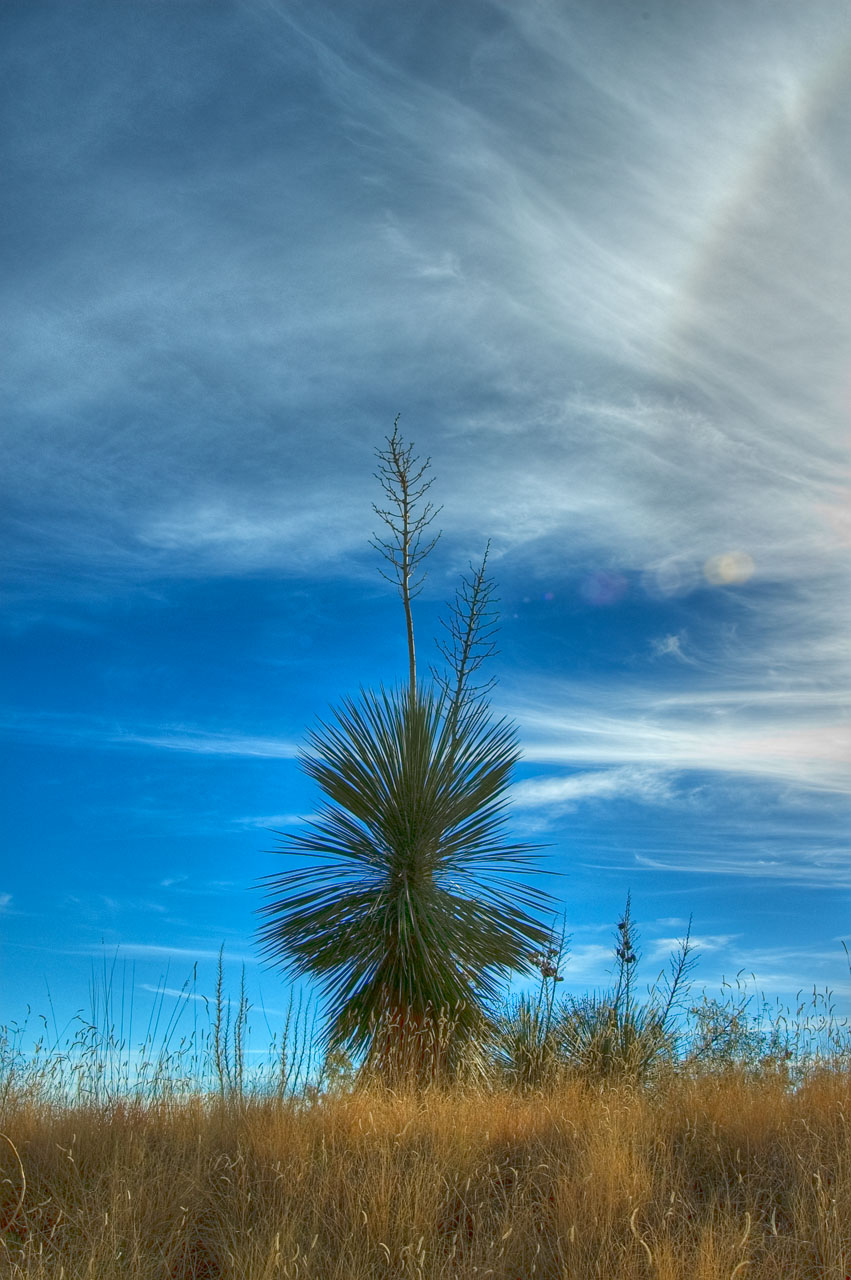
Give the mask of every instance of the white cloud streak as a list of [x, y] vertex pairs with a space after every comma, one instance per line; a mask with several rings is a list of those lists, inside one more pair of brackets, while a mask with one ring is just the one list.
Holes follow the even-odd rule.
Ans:
[[[715, 6], [688, 22], [656, 24], [547, 4], [506, 11], [499, 37], [474, 18], [456, 20], [469, 74], [450, 87], [433, 67], [414, 74], [391, 44], [383, 48], [342, 19], [296, 6], [269, 6], [252, 20], [264, 48], [262, 75], [306, 75], [323, 106], [313, 114], [294, 103], [292, 127], [260, 129], [261, 146], [223, 148], [166, 183], [148, 165], [103, 167], [116, 115], [132, 109], [125, 77], [104, 70], [84, 108], [87, 129], [57, 134], [44, 171], [65, 188], [70, 143], [80, 176], [107, 205], [95, 228], [91, 205], [9, 305], [13, 383], [30, 421], [15, 450], [18, 492], [41, 494], [41, 511], [17, 524], [15, 542], [29, 565], [46, 553], [129, 573], [227, 572], [274, 565], [283, 573], [335, 569], [361, 543], [368, 498], [324, 458], [339, 448], [366, 487], [379, 418], [354, 409], [357, 428], [344, 430], [342, 417], [369, 384], [389, 381], [387, 403], [424, 403], [439, 367], [455, 387], [443, 443], [466, 501], [446, 503], [505, 546], [564, 535], [573, 547], [604, 546], [623, 564], [654, 567], [672, 552], [695, 562], [740, 546], [763, 574], [794, 573], [814, 557], [838, 552], [849, 452], [838, 431], [839, 388], [825, 375], [844, 341], [845, 259], [822, 248], [845, 244], [846, 190], [834, 151], [830, 102], [806, 91], [831, 55], [842, 9], [828, 4], [817, 27], [786, 6], [771, 35], [736, 11], [734, 40]], [[212, 30], [208, 62], [168, 90], [177, 112], [208, 89], [233, 32]], [[322, 229], [314, 210], [343, 200], [350, 208], [343, 235]], [[808, 202], [796, 170], [816, 156], [823, 180]], [[252, 226], [235, 225], [228, 191], [256, 210]], [[771, 225], [756, 238], [752, 219], [765, 198]], [[472, 397], [475, 381], [495, 388], [489, 406]], [[601, 372], [625, 394], [600, 396]], [[427, 202], [403, 194], [423, 183], [434, 192]], [[316, 148], [329, 147], [331, 162], [317, 169]], [[106, 235], [112, 270], [98, 271]], [[342, 125], [349, 141], [331, 146], [331, 133]], [[728, 88], [718, 96], [719, 57]], [[142, 106], [148, 86], [130, 86]]]
[[514, 807], [523, 810], [545, 809], [552, 818], [571, 811], [585, 800], [595, 801], [622, 798], [648, 803], [664, 803], [672, 798], [668, 779], [656, 770], [628, 767], [582, 772], [569, 775], [532, 778], [519, 783], [512, 788], [511, 797]]
[[798, 691], [741, 688], [735, 691], [719, 688], [667, 696], [650, 687], [581, 688], [554, 681], [541, 690], [539, 700], [516, 701], [511, 708], [521, 727], [524, 756], [527, 761], [582, 767], [596, 765], [640, 766], [636, 775], [614, 770], [610, 777], [593, 775], [591, 789], [645, 784], [647, 795], [652, 789], [653, 767], [657, 771], [706, 771], [773, 780], [815, 790], [851, 795], [851, 725], [834, 692]]
[[[158, 944], [150, 944], [122, 941], [119, 945], [106, 949], [115, 952], [119, 958], [136, 959], [178, 959], [190, 962], [205, 960], [218, 960], [220, 953], [219, 949], [191, 948]], [[225, 951], [224, 958], [226, 962], [253, 965], [261, 963], [257, 957], [247, 953], [232, 954]], [[76, 954], [101, 956], [104, 952], [104, 946], [96, 947], [79, 948]]]
[[243, 733], [234, 733], [180, 725], [134, 727], [118, 726], [109, 720], [54, 713], [24, 715], [8, 714], [0, 720], [0, 736], [45, 742], [58, 745], [85, 745], [107, 749], [117, 747], [173, 751], [204, 756], [224, 756], [290, 759], [298, 755], [298, 747], [288, 740]]
[[128, 732], [117, 735], [108, 740], [118, 745], [137, 746], [196, 754], [272, 758], [293, 758], [297, 753], [297, 748], [291, 743], [273, 738], [255, 737], [249, 735], [220, 733], [197, 730], [174, 729], [168, 728], [165, 732], [149, 734]]
[[234, 824], [240, 827], [255, 828], [275, 832], [288, 829], [294, 826], [303, 825], [312, 819], [302, 814], [292, 813], [251, 816], [234, 819]]
[[689, 857], [651, 856], [636, 852], [634, 860], [637, 867], [672, 875], [711, 877], [716, 876], [761, 882], [766, 886], [814, 888], [843, 893], [851, 888], [851, 867], [847, 840], [832, 848], [825, 849], [813, 841], [786, 838], [783, 849], [778, 848], [778, 839], [767, 849], [750, 846], [730, 850], [718, 849], [715, 842], [707, 841], [706, 848], [693, 851]]

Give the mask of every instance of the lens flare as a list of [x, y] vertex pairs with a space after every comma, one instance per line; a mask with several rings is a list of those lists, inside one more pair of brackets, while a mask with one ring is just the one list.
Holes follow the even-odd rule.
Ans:
[[739, 585], [747, 581], [753, 575], [755, 568], [754, 560], [746, 552], [735, 550], [711, 557], [706, 562], [704, 566], [704, 575], [711, 584], [720, 586], [729, 585]]
[[580, 592], [584, 599], [594, 606], [606, 606], [614, 604], [625, 595], [628, 585], [626, 577], [619, 572], [603, 571], [596, 571], [584, 578], [580, 586]]
[[684, 558], [676, 557], [669, 558], [647, 569], [642, 576], [642, 587], [652, 599], [662, 599], [687, 595], [699, 585], [699, 572], [694, 564]]

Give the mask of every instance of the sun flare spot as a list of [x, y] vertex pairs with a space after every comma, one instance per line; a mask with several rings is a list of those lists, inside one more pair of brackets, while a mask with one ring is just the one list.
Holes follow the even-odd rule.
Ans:
[[621, 599], [626, 592], [628, 585], [626, 577], [619, 572], [605, 571], [598, 571], [589, 574], [584, 578], [580, 586], [580, 593], [586, 601], [595, 606], [606, 606], [614, 604]]
[[721, 586], [742, 584], [750, 579], [754, 572], [755, 566], [753, 559], [746, 552], [734, 550], [711, 557], [704, 564], [704, 575], [711, 584]]

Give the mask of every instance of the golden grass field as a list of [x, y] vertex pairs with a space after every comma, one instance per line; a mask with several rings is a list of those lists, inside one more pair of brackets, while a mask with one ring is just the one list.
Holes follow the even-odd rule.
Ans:
[[648, 1086], [598, 1085], [567, 1079], [543, 1092], [435, 1090], [404, 1096], [369, 1088], [303, 1099], [216, 1098], [58, 1105], [24, 1094], [5, 1099], [0, 1144], [0, 1274], [30, 1280], [125, 1277], [350, 1280], [405, 1277], [524, 1279], [528, 1277], [687, 1280], [791, 1280], [820, 1277], [842, 1280], [851, 1272], [851, 1079], [845, 1070], [823, 1068], [791, 1087], [782, 1072], [724, 1071], [666, 1078]]

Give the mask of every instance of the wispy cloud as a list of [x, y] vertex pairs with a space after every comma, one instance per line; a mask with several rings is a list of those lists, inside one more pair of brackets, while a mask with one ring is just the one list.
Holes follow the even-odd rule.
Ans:
[[160, 882], [160, 887], [172, 889], [178, 894], [182, 896], [202, 897], [219, 895], [242, 891], [245, 887], [244, 882], [233, 880], [207, 880], [200, 877], [191, 877], [184, 874], [168, 877]]
[[[179, 171], [107, 163], [126, 112], [139, 112], [147, 88], [103, 67], [71, 130], [44, 87], [42, 108], [56, 118], [40, 180], [84, 205], [25, 283], [11, 280], [12, 381], [31, 428], [17, 452], [17, 491], [41, 497], [15, 524], [13, 544], [31, 567], [42, 556], [86, 563], [92, 571], [162, 574], [276, 567], [282, 572], [338, 571], [361, 545], [376, 423], [399, 403], [425, 408], [433, 398], [433, 369], [442, 368], [454, 402], [442, 404], [448, 534], [473, 524], [506, 546], [569, 532], [561, 547], [609, 547], [621, 564], [652, 567], [677, 552], [695, 565], [737, 547], [752, 556], [758, 573], [796, 572], [807, 558], [839, 548], [829, 513], [842, 511], [848, 448], [835, 433], [838, 408], [830, 380], [818, 376], [845, 339], [843, 263], [818, 264], [823, 243], [841, 244], [846, 212], [824, 103], [806, 94], [845, 18], [830, 6], [818, 31], [787, 6], [772, 43], [761, 24], [738, 19], [734, 42], [709, 12], [665, 27], [544, 4], [522, 13], [506, 6], [502, 38], [474, 13], [452, 19], [457, 44], [473, 71], [450, 84], [436, 66], [413, 71], [400, 51], [339, 14], [271, 4], [251, 18], [263, 55], [255, 75], [297, 74], [320, 97], [321, 113], [293, 104], [282, 122], [276, 105], [245, 124], [251, 147], [235, 132], [201, 147], [182, 112], [232, 54], [230, 22], [210, 25], [207, 63], [181, 65], [156, 109], [183, 123], [177, 146], [195, 162]], [[345, 237], [325, 231], [314, 210], [343, 204], [349, 209]], [[755, 234], [754, 217], [764, 194], [777, 236]], [[236, 226], [228, 193], [254, 211], [252, 227]], [[821, 187], [795, 177], [820, 157]], [[716, 71], [721, 50], [729, 89], [719, 105]], [[748, 291], [718, 285], [747, 267]], [[56, 34], [38, 53], [49, 61], [61, 57]], [[603, 394], [615, 365], [623, 395]], [[91, 53], [85, 38], [66, 31], [81, 58]], [[776, 271], [778, 246], [799, 271]], [[311, 447], [292, 448], [309, 419]], [[317, 169], [312, 158], [324, 147], [334, 161]], [[114, 424], [145, 418], [146, 433]], [[98, 270], [106, 240], [112, 269]]]
[[625, 798], [647, 803], [664, 803], [671, 798], [670, 782], [666, 775], [658, 771], [641, 767], [624, 766], [605, 770], [585, 771], [568, 775], [533, 778], [516, 784], [511, 790], [512, 803], [521, 810], [546, 809], [553, 818], [570, 811], [582, 802]]
[[255, 828], [275, 832], [295, 826], [305, 824], [311, 818], [295, 813], [284, 813], [280, 814], [250, 816], [234, 819], [234, 824], [241, 827]]
[[[832, 690], [792, 692], [767, 688], [715, 689], [670, 695], [642, 686], [593, 690], [553, 681], [537, 702], [515, 702], [513, 710], [521, 726], [526, 760], [574, 765], [630, 765], [674, 772], [689, 770], [768, 778], [806, 788], [851, 794], [848, 762], [851, 757], [851, 725]], [[619, 778], [626, 782], [629, 775], [615, 774], [612, 786]]]
[[[162, 944], [149, 944], [123, 941], [114, 947], [92, 946], [77, 949], [77, 954], [102, 956], [105, 950], [116, 954], [119, 959], [173, 959], [191, 962], [206, 960], [218, 960], [220, 953], [219, 949], [182, 947]], [[228, 962], [250, 965], [261, 963], [257, 957], [248, 953], [225, 953], [224, 959]]]
[[[840, 948], [807, 947], [769, 948], [748, 945], [743, 934], [695, 934], [692, 938], [697, 967], [691, 975], [691, 993], [696, 1004], [704, 992], [709, 999], [748, 999], [751, 1016], [757, 1013], [763, 997], [771, 1001], [778, 999], [791, 1005], [793, 1014], [800, 994], [806, 1003], [812, 992], [827, 983], [834, 997], [842, 998], [851, 994], [851, 983], [843, 974], [844, 959]], [[616, 961], [611, 948], [595, 943], [579, 943], [571, 947], [563, 966], [565, 990], [582, 996], [589, 988], [606, 989], [610, 987], [616, 972]], [[637, 974], [642, 995], [682, 944], [682, 935], [654, 939], [642, 947], [643, 957]]]
[[60, 744], [84, 743], [94, 747], [122, 747], [174, 751], [202, 755], [277, 758], [293, 759], [298, 753], [297, 746], [287, 740], [244, 733], [232, 733], [180, 725], [166, 725], [146, 727], [118, 725], [105, 719], [46, 712], [28, 715], [9, 713], [0, 721], [0, 733], [8, 738], [23, 738]]
[[[202, 1003], [208, 1006], [211, 1002], [208, 996], [183, 988], [179, 989], [146, 983], [138, 983], [139, 989], [154, 994], [171, 998]], [[237, 1002], [226, 999], [225, 1004], [230, 1005]]]
[[651, 641], [651, 646], [654, 656], [661, 658], [672, 657], [683, 663], [694, 663], [696, 660], [688, 655], [684, 648], [686, 642], [685, 633], [666, 634]]
[[[696, 958], [712, 953], [725, 951], [743, 935], [732, 933], [724, 934], [692, 934], [689, 939], [690, 946]], [[685, 926], [683, 932], [675, 936], [653, 938], [650, 944], [642, 948], [649, 961], [654, 962], [667, 959], [679, 951], [684, 941]]]
[[614, 970], [614, 961], [611, 947], [593, 943], [580, 943], [570, 947], [568, 956], [563, 966], [563, 976], [566, 984], [570, 987], [577, 985], [583, 988], [588, 984], [605, 985]]
[[851, 869], [847, 839], [838, 841], [834, 847], [825, 848], [822, 841], [785, 841], [783, 849], [776, 838], [768, 849], [752, 842], [719, 848], [717, 841], [707, 840], [691, 850], [689, 856], [674, 856], [666, 852], [656, 856], [641, 852], [634, 853], [635, 864], [639, 867], [674, 875], [710, 877], [721, 876], [761, 882], [765, 885], [811, 887], [837, 892], [851, 889]]
[[851, 992], [841, 948], [831, 950], [820, 947], [800, 947], [793, 944], [783, 948], [749, 946], [734, 940], [729, 947], [711, 956], [710, 965], [701, 970], [701, 987], [705, 983], [708, 993], [715, 987], [728, 995], [735, 990], [752, 997], [751, 1011], [755, 1012], [761, 996], [794, 998], [793, 1009], [800, 1002], [804, 1010], [812, 1003], [813, 991], [825, 991], [825, 981], [833, 996], [848, 996]]
[[112, 741], [119, 745], [140, 746], [205, 755], [213, 755], [282, 758], [293, 758], [297, 753], [297, 748], [291, 743], [272, 738], [257, 737], [241, 734], [231, 734], [188, 730], [181, 728], [170, 728], [161, 734], [125, 733], [116, 736]]

